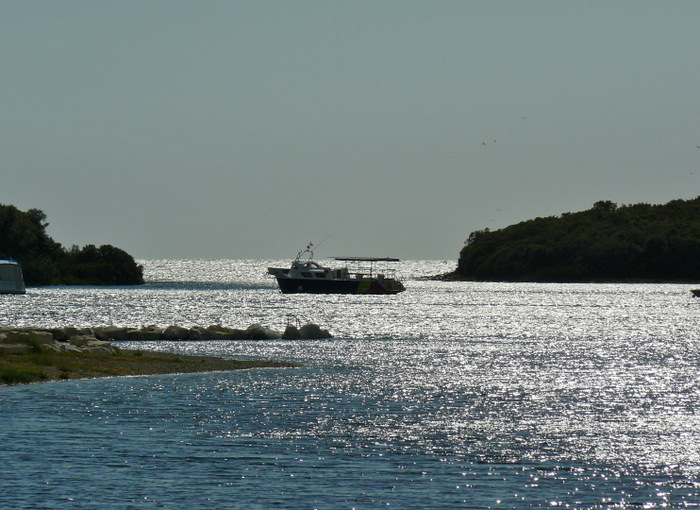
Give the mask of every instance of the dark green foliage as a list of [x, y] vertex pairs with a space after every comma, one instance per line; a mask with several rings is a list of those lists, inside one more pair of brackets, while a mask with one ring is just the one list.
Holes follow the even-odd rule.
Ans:
[[97, 248], [93, 245], [87, 245], [80, 249], [75, 245], [67, 252], [66, 257], [62, 265], [62, 274], [66, 274], [66, 283], [79, 284], [124, 285], [143, 284], [142, 269], [137, 265], [132, 257], [124, 251], [110, 245], [103, 245]]
[[565, 213], [558, 217], [536, 218], [496, 231], [483, 230], [471, 233], [461, 252], [454, 278], [475, 280], [571, 282], [590, 281], [700, 281], [700, 197], [690, 200], [675, 200], [664, 205], [639, 204], [619, 207], [611, 201], [597, 201], [592, 209], [576, 213]]
[[124, 285], [143, 284], [142, 269], [129, 254], [110, 245], [104, 245], [97, 248], [93, 245], [87, 245], [81, 249], [76, 246], [67, 251], [46, 234], [46, 215], [38, 209], [31, 209], [24, 213], [13, 206], [0, 204], [0, 258], [12, 257], [21, 264], [26, 284], [31, 286], [57, 284]]

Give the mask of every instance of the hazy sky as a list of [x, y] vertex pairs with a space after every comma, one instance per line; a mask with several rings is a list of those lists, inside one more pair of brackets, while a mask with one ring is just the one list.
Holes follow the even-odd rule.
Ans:
[[43, 210], [49, 217], [49, 234], [62, 245], [114, 244], [138, 258], [289, 258], [311, 241], [318, 243], [330, 235], [316, 257], [335, 255], [395, 256], [404, 259], [456, 259], [465, 239], [474, 229], [499, 228], [527, 219], [589, 209], [595, 201], [662, 203], [699, 196], [700, 190], [700, 2], [626, 1], [374, 1], [0, 1], [0, 203]]

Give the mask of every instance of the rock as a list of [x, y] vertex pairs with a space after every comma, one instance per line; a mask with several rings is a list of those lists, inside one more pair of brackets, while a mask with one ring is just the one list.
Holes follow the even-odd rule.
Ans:
[[207, 329], [199, 326], [195, 326], [189, 330], [189, 338], [192, 340], [212, 340], [212, 333]]
[[51, 345], [53, 342], [53, 336], [51, 332], [45, 331], [38, 331], [34, 330], [28, 332], [28, 339], [27, 341], [28, 345], [33, 346]]
[[100, 327], [92, 328], [93, 334], [98, 340], [105, 341], [109, 341], [110, 339], [106, 332], [105, 333], [105, 328]]
[[246, 329], [246, 339], [253, 340], [263, 340], [267, 339], [267, 334], [264, 328], [259, 324], [253, 324]]
[[321, 329], [318, 325], [314, 324], [307, 324], [302, 326], [299, 331], [302, 339], [320, 339], [331, 338], [330, 333], [326, 330]]
[[42, 333], [46, 335], [46, 334], [50, 334], [52, 338], [52, 340], [56, 340], [56, 338], [54, 332], [55, 330], [51, 328], [27, 328], [29, 329], [25, 329], [25, 331], [33, 331]]
[[0, 344], [0, 355], [19, 355], [28, 354], [29, 350], [28, 346], [25, 344], [8, 344], [2, 343], [4, 344]]
[[246, 339], [246, 331], [241, 329], [233, 328], [232, 331], [231, 340], [242, 340]]
[[74, 346], [81, 348], [83, 348], [89, 345], [89, 343], [99, 341], [93, 336], [81, 335], [77, 335], [70, 338], [69, 343]]
[[217, 325], [214, 325], [207, 328], [211, 333], [212, 339], [217, 340], [239, 340], [246, 339], [246, 331], [239, 329], [225, 327]]
[[80, 335], [80, 330], [74, 327], [68, 327], [62, 328], [63, 336], [66, 339], [70, 339], [70, 337]]
[[2, 343], [15, 344], [22, 343], [26, 343], [23, 341], [25, 333], [21, 331], [15, 330], [5, 331], [2, 335], [1, 340], [2, 338]]
[[93, 338], [93, 339], [88, 341], [87, 346], [91, 346], [108, 347], [111, 345], [109, 342], [98, 340]]
[[253, 324], [246, 329], [246, 339], [255, 340], [265, 340], [280, 339], [282, 335], [275, 331], [268, 328], [266, 328], [259, 324]]
[[61, 328], [52, 328], [48, 330], [52, 333], [54, 340], [61, 341], [67, 341], [68, 339], [65, 334], [64, 330]]
[[282, 336], [283, 339], [292, 340], [296, 340], [301, 339], [301, 335], [299, 329], [296, 327], [292, 325], [288, 325], [285, 330]]
[[76, 346], [69, 344], [62, 343], [58, 342], [57, 349], [62, 352], [73, 352], [77, 353], [82, 352], [81, 349]]
[[162, 329], [154, 325], [150, 325], [141, 329], [142, 337], [143, 340], [162, 340], [163, 331]]
[[147, 326], [140, 329], [131, 329], [127, 331], [127, 340], [145, 340], [143, 341], [161, 340], [162, 338], [163, 330], [153, 325]]
[[112, 326], [108, 326], [103, 328], [100, 328], [102, 332], [107, 337], [106, 340], [120, 341], [124, 341], [128, 339], [128, 334], [129, 328], [124, 327]]
[[[187, 328], [173, 325], [163, 329], [154, 325], [146, 326], [139, 329], [111, 326], [78, 329], [74, 327], [55, 328], [53, 329], [0, 327], [0, 344], [23, 344], [33, 347], [48, 345], [60, 350], [73, 350], [67, 348], [66, 342], [80, 349], [88, 347], [90, 343], [98, 341], [105, 342], [116, 341], [191, 340], [239, 340], [314, 339], [331, 338], [329, 332], [314, 324], [308, 324], [300, 328], [288, 324], [283, 334], [256, 323], [244, 330], [226, 327], [216, 324], [206, 328], [198, 326]], [[112, 346], [113, 351], [118, 352], [117, 348]]]
[[234, 335], [234, 330], [230, 328], [224, 327], [220, 325], [210, 325], [207, 329], [211, 334], [213, 340], [226, 340], [231, 339]]
[[119, 353], [119, 348], [113, 345], [108, 342], [97, 340], [92, 340], [94, 341], [89, 341], [85, 349], [89, 352], [94, 352], [94, 349], [99, 348], [107, 349], [111, 354], [115, 354]]
[[83, 349], [82, 348], [82, 352], [87, 352], [92, 354], [105, 355], [109, 355], [113, 354], [110, 348], [101, 346], [93, 345], [92, 346], [88, 346]]
[[2, 334], [2, 343], [21, 344], [37, 347], [46, 344], [51, 344], [53, 341], [53, 334], [47, 331], [35, 330], [11, 330], [13, 331], [8, 331]]
[[190, 333], [188, 329], [180, 326], [171, 325], [167, 327], [163, 330], [162, 335], [163, 340], [188, 340], [190, 337]]

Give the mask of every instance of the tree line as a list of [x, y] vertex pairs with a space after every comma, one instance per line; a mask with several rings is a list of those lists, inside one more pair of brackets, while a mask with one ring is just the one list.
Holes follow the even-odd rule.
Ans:
[[457, 268], [449, 277], [457, 279], [491, 281], [581, 282], [598, 281], [666, 281], [691, 282], [700, 281], [700, 197], [690, 200], [675, 200], [663, 205], [638, 204], [620, 206], [609, 200], [597, 201], [591, 209], [585, 211], [529, 220], [494, 231], [487, 229], [472, 232], [461, 250]]
[[11, 205], [0, 204], [0, 258], [12, 258], [21, 264], [26, 285], [34, 286], [64, 284], [73, 285], [132, 285], [143, 284], [143, 270], [128, 253], [109, 244], [98, 247], [89, 244], [81, 248], [75, 245], [68, 249], [56, 242], [46, 233], [47, 215], [39, 209], [30, 209], [24, 212]]

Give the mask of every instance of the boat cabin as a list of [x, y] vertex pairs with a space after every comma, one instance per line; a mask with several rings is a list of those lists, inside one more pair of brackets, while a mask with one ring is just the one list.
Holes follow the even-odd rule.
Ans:
[[26, 291], [20, 264], [13, 260], [0, 260], [0, 294], [24, 294]]
[[382, 262], [399, 262], [394, 258], [356, 257], [334, 257], [335, 260], [350, 263], [352, 267], [345, 266], [337, 268], [325, 267], [313, 260], [313, 253], [309, 246], [306, 250], [300, 251], [289, 269], [269, 266], [268, 273], [275, 276], [282, 292], [287, 293], [346, 294], [395, 294], [405, 290], [403, 284], [397, 280], [394, 270], [386, 269], [381, 273], [377, 273], [375, 264]]

